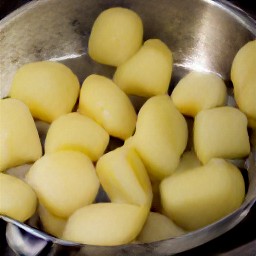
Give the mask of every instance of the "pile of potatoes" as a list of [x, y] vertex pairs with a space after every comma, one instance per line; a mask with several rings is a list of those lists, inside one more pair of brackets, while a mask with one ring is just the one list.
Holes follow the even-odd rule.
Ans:
[[[249, 42], [238, 53], [232, 65], [231, 78], [234, 85], [234, 94], [238, 107], [226, 106], [227, 94], [225, 83], [217, 75], [210, 73], [191, 72], [179, 81], [169, 97], [167, 92], [171, 80], [173, 63], [172, 52], [165, 43], [158, 39], [149, 39], [143, 43], [143, 24], [139, 16], [133, 11], [125, 8], [115, 7], [103, 11], [96, 20], [92, 28], [88, 46], [88, 52], [91, 58], [99, 63], [117, 67], [113, 79], [97, 74], [88, 75], [81, 87], [75, 74], [67, 66], [56, 62], [44, 61], [26, 64], [19, 69], [14, 77], [8, 99], [0, 99], [0, 180], [1, 184], [0, 203], [0, 213], [23, 222], [29, 219], [37, 210], [44, 229], [48, 233], [60, 238], [86, 244], [101, 245], [118, 245], [133, 242], [151, 242], [177, 236], [203, 227], [216, 221], [239, 208], [245, 198], [245, 183], [239, 169], [227, 160], [247, 157], [250, 151], [250, 144], [247, 130], [248, 120], [251, 127], [255, 129], [256, 117], [255, 91], [256, 87], [256, 41]], [[23, 180], [8, 174], [8, 169], [31, 162], [32, 164]], [[45, 140], [42, 146], [34, 120], [39, 120], [50, 124]], [[131, 95], [146, 97], [146, 101], [137, 112], [129, 97]], [[94, 202], [101, 185], [111, 202]], [[113, 137], [123, 141], [122, 146], [112, 150], [107, 149]], [[193, 134], [188, 130], [187, 117], [193, 118]]]

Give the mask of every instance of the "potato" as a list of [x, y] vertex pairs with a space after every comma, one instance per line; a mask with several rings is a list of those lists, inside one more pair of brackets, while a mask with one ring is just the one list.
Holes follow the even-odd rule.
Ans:
[[173, 61], [172, 53], [168, 47], [163, 42], [158, 39], [151, 39], [146, 41], [139, 51], [133, 56], [117, 68], [113, 78], [115, 83], [125, 92], [129, 94], [147, 97], [167, 93], [167, 92], [171, 78]]
[[239, 158], [247, 156], [249, 154], [250, 150], [249, 138], [247, 130], [247, 118], [242, 112], [235, 108], [226, 106], [227, 107], [220, 107], [202, 111], [195, 117], [194, 128], [194, 145], [195, 151], [200, 161], [205, 164], [212, 158]]
[[150, 212], [144, 226], [142, 230], [137, 238], [138, 241], [144, 243], [148, 243], [158, 241], [175, 237], [183, 235], [185, 232], [172, 221], [164, 215], [154, 212]]
[[129, 204], [109, 203], [98, 203], [86, 206], [78, 210], [69, 218], [63, 235], [63, 239], [70, 240], [76, 242], [92, 245], [111, 246], [125, 244], [131, 242], [139, 233], [146, 220], [148, 212], [147, 208]]
[[179, 164], [176, 170], [175, 169], [175, 173], [184, 172], [182, 171], [190, 170], [197, 167], [201, 166], [201, 164], [194, 151], [187, 151], [181, 156]]
[[225, 84], [221, 78], [216, 75], [212, 73], [205, 73], [193, 71], [188, 74], [180, 80], [174, 89], [171, 95], [171, 100], [172, 98], [174, 104], [177, 108], [182, 114], [194, 117], [196, 114], [202, 110], [224, 105], [226, 101], [227, 95], [226, 88]]
[[243, 178], [238, 168], [230, 163], [222, 159], [211, 159], [205, 166], [197, 167], [192, 170], [168, 177], [161, 182], [160, 189], [162, 203], [164, 210], [168, 217], [172, 219], [175, 223], [186, 230], [196, 230], [212, 223], [227, 215], [241, 206], [245, 196], [245, 186]]
[[145, 165], [148, 172], [152, 179], [160, 180], [163, 178], [172, 174], [177, 167], [179, 162], [179, 159], [186, 146], [188, 133], [187, 126], [185, 119], [180, 112], [176, 109], [168, 95], [161, 95], [159, 96], [155, 96], [146, 101], [142, 108], [140, 109], [136, 126], [136, 131], [132, 142], [137, 150]]
[[99, 189], [99, 182], [93, 165], [90, 159], [85, 155], [77, 151], [60, 151], [45, 155], [33, 164], [26, 176], [27, 182], [32, 186], [36, 193], [41, 204], [54, 215], [61, 218], [67, 218], [76, 210], [84, 206], [93, 202]]
[[77, 150], [87, 155], [92, 161], [96, 161], [104, 152], [108, 144], [109, 140], [109, 136], [107, 132], [92, 119], [78, 113], [70, 113], [65, 115], [64, 115], [54, 121], [51, 125], [48, 131], [45, 142], [45, 153], [51, 153], [56, 151], [65, 150]]
[[29, 63], [22, 66], [16, 73], [11, 86], [10, 97], [18, 99], [24, 102], [29, 108], [34, 118], [36, 118], [50, 123], [61, 115], [71, 112], [76, 102], [79, 92], [80, 87], [78, 79], [74, 73], [66, 66], [60, 63], [48, 61], [43, 61], [39, 62]]
[[61, 238], [66, 224], [67, 223], [67, 219], [61, 218], [54, 215], [49, 212], [44, 206], [40, 205], [39, 206], [38, 212], [44, 231], [45, 231], [49, 234], [54, 236], [58, 238]]
[[4, 173], [0, 173], [0, 215], [5, 215], [12, 218], [17, 220], [23, 222], [30, 218], [34, 213], [36, 209], [37, 203], [37, 199], [36, 195], [30, 186], [23, 181], [13, 176]]
[[1, 99], [0, 102], [0, 171], [3, 171], [11, 167], [13, 167], [34, 161], [41, 157], [42, 153], [42, 148], [37, 130], [34, 121], [28, 108], [25, 104], [18, 100], [14, 99]]
[[118, 7], [113, 7], [115, 8], [110, 8], [104, 11], [98, 16], [93, 25], [91, 33], [89, 38], [88, 49], [89, 56], [96, 61], [100, 63], [113, 66], [117, 66], [121, 64], [129, 58], [141, 47], [143, 38], [143, 25], [141, 20], [139, 16], [133, 11], [129, 9]]
[[132, 135], [134, 131], [136, 123], [137, 116], [134, 109], [132, 104], [127, 95], [114, 84], [113, 81], [103, 76], [97, 75], [89, 75], [85, 80], [82, 86], [80, 95], [79, 104], [79, 112], [92, 118], [106, 130], [110, 135], [124, 140]]
[[144, 205], [150, 208], [152, 200], [152, 190], [150, 181], [146, 170], [142, 161], [136, 152], [134, 148], [125, 146], [123, 146], [112, 151], [102, 156], [98, 161], [96, 167], [96, 171], [98, 175], [100, 182], [108, 196], [112, 202], [123, 203], [127, 203], [139, 205]]

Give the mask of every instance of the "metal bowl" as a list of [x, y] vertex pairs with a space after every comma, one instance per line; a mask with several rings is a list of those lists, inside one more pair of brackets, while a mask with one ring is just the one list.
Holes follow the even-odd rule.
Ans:
[[[144, 23], [145, 39], [152, 38], [158, 38], [164, 41], [174, 53], [174, 66], [173, 77], [170, 89], [174, 86], [180, 78], [190, 70], [209, 71], [220, 75], [230, 87], [230, 70], [232, 61], [236, 53], [245, 43], [256, 38], [256, 23], [244, 12], [225, 1], [195, 0], [101, 0], [43, 0], [31, 2], [0, 21], [0, 61], [1, 71], [0, 86], [1, 98], [8, 94], [12, 78], [18, 67], [25, 63], [40, 60], [58, 60], [72, 68], [82, 82], [88, 74], [97, 73], [111, 77], [114, 72], [113, 68], [97, 64], [90, 59], [87, 54], [87, 42], [93, 22], [100, 12], [112, 6], [121, 6], [131, 8], [140, 15]], [[218, 221], [206, 227], [176, 238], [146, 244], [136, 243], [119, 246], [101, 246], [83, 245], [61, 240], [48, 235], [37, 229], [4, 216], [0, 216], [1, 228], [0, 235], [6, 237], [8, 244], [17, 254], [30, 256], [39, 255], [93, 255], [97, 256], [124, 255], [148, 255], [170, 255], [187, 250], [200, 245], [217, 237], [226, 232], [236, 225], [245, 217], [256, 200], [256, 151], [253, 145], [249, 158], [242, 162], [242, 168], [246, 169], [246, 175], [249, 184], [245, 200], [241, 207], [232, 213]]]

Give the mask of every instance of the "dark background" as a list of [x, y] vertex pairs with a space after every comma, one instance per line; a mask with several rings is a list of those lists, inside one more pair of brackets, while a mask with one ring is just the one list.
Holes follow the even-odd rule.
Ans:
[[[220, 255], [227, 256], [256, 256], [256, 203], [245, 219], [239, 224], [234, 228], [225, 234], [205, 244], [194, 249], [188, 251], [177, 255], [181, 256], [194, 256], [192, 255], [201, 256], [199, 255], [206, 256]], [[12, 11], [23, 5], [31, 0], [0, 0], [0, 20]], [[252, 17], [256, 20], [256, 4], [255, 0], [243, 0], [241, 1], [235, 0], [231, 1], [228, 1], [233, 3], [238, 6], [245, 11]], [[5, 244], [5, 241], [0, 241], [0, 256], [13, 256], [14, 254], [7, 248], [2, 244]], [[250, 247], [245, 247], [250, 243]]]

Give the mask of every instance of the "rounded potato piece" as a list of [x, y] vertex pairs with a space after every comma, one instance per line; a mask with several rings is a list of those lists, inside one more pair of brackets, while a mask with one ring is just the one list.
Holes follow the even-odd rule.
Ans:
[[24, 103], [18, 100], [8, 98], [10, 99], [1, 99], [0, 102], [0, 171], [3, 171], [9, 168], [35, 161], [41, 157], [42, 153], [42, 148], [40, 140], [34, 121], [28, 108]]
[[97, 163], [96, 170], [101, 184], [112, 202], [121, 203], [127, 203], [134, 204], [142, 206], [143, 205], [150, 207], [152, 202], [152, 190], [150, 181], [146, 170], [142, 161], [136, 152], [134, 148], [125, 146], [112, 151], [102, 156]]
[[94, 23], [92, 29], [89, 39], [88, 50], [89, 56], [96, 61], [103, 64], [114, 66], [118, 66], [124, 62], [136, 52], [138, 51], [142, 44], [143, 36], [143, 25], [141, 20], [139, 16], [133, 11], [129, 9], [119, 7], [115, 7], [106, 10], [101, 13], [97, 18]]
[[243, 178], [238, 168], [230, 163], [222, 159], [212, 159], [204, 166], [198, 167], [186, 172], [182, 172], [179, 174], [170, 176], [162, 181], [160, 187], [161, 198], [164, 211], [175, 223], [186, 230], [195, 230], [201, 228], [214, 222], [225, 216], [240, 207], [245, 197], [245, 187]]
[[185, 171], [190, 170], [197, 167], [201, 166], [201, 164], [194, 151], [187, 151], [181, 156], [179, 164], [176, 170], [175, 169], [175, 173], [179, 173]]
[[37, 198], [35, 193], [30, 186], [23, 181], [13, 176], [4, 173], [0, 173], [0, 214], [5, 215], [12, 218], [22, 222], [26, 221], [28, 219], [35, 213], [37, 205]]
[[202, 111], [195, 117], [194, 128], [194, 145], [195, 151], [200, 161], [205, 164], [212, 158], [239, 158], [244, 157], [248, 155], [250, 151], [250, 147], [249, 138], [247, 130], [247, 119], [245, 115], [239, 110], [235, 108], [225, 106], [227, 107], [220, 107]]
[[77, 151], [60, 151], [45, 155], [33, 164], [26, 176], [27, 182], [32, 186], [36, 193], [41, 204], [54, 215], [58, 217], [65, 218], [69, 217], [74, 211], [84, 206], [93, 202], [99, 189], [99, 182], [93, 165], [90, 159], [82, 153]]
[[148, 212], [147, 208], [129, 204], [107, 203], [98, 203], [86, 206], [76, 211], [69, 219], [63, 234], [63, 239], [70, 240], [76, 242], [92, 245], [111, 246], [126, 244], [132, 241], [139, 233], [146, 220]]
[[174, 104], [177, 108], [182, 114], [194, 117], [196, 114], [202, 110], [224, 105], [226, 101], [227, 95], [226, 88], [225, 84], [221, 78], [216, 75], [211, 73], [207, 73], [197, 72], [193, 71], [180, 80], [174, 89], [171, 95], [171, 100], [172, 98]]
[[44, 206], [40, 205], [39, 206], [38, 211], [41, 222], [42, 222], [43, 228], [46, 232], [58, 238], [61, 238], [67, 221], [67, 219], [61, 218], [58, 217], [50, 213]]
[[39, 119], [50, 123], [61, 115], [71, 112], [77, 100], [80, 87], [78, 79], [74, 73], [66, 66], [60, 63], [48, 61], [43, 61], [39, 62], [29, 63], [22, 66], [16, 73], [11, 86], [10, 97], [18, 99], [24, 102], [29, 108], [32, 114], [32, 116]]
[[175, 237], [182, 235], [186, 232], [179, 227], [171, 220], [167, 217], [166, 216], [156, 212], [150, 212], [142, 230], [136, 240], [143, 243], [148, 243], [158, 241]]
[[136, 122], [137, 116], [132, 104], [127, 95], [119, 88], [113, 82], [113, 81], [103, 76], [93, 74], [87, 77], [82, 85], [79, 102], [79, 112], [92, 118], [107, 131], [110, 135], [124, 140], [132, 135], [135, 129]]
[[152, 179], [160, 180], [174, 172], [178, 165], [180, 157], [186, 147], [188, 134], [187, 123], [181, 113], [176, 109], [168, 95], [161, 95], [159, 96], [154, 96], [147, 101], [139, 111], [135, 134], [133, 138], [133, 144], [138, 152], [144, 163], [149, 174]]
[[167, 93], [172, 73], [172, 68], [173, 62], [172, 53], [168, 47], [161, 40], [157, 39], [148, 39], [144, 44], [138, 52], [133, 56], [117, 68], [113, 80], [124, 92], [128, 94], [149, 97], [156, 95], [163, 94]]
[[102, 156], [109, 142], [109, 136], [107, 132], [92, 119], [78, 113], [71, 113], [64, 115], [54, 121], [51, 125], [48, 131], [45, 142], [45, 153], [51, 153], [56, 151], [67, 150], [76, 150], [81, 152], [87, 155], [92, 161], [96, 161], [101, 156]]

